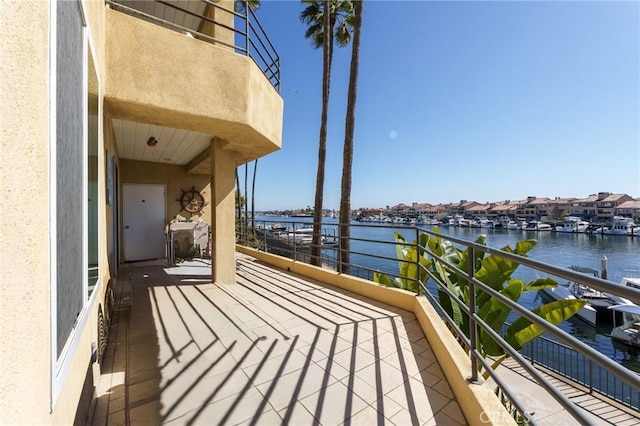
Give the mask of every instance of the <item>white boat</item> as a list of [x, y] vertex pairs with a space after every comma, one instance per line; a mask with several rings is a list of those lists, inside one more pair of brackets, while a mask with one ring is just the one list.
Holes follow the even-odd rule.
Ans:
[[603, 226], [596, 226], [591, 232], [591, 233], [596, 234], [603, 234], [608, 231], [609, 231], [609, 227]]
[[628, 235], [632, 232], [635, 225], [633, 218], [624, 217], [620, 216], [613, 216], [612, 226], [608, 230], [604, 230], [603, 233], [609, 235]]
[[475, 228], [481, 228], [485, 227], [487, 220], [486, 218], [477, 217], [470, 221], [469, 222], [469, 226]]
[[[554, 288], [548, 288], [541, 290], [546, 294], [555, 300], [572, 299], [582, 299], [589, 302], [575, 315], [594, 326], [600, 321], [611, 322], [610, 307], [616, 305], [633, 305], [632, 301], [617, 295], [603, 292], [586, 285], [573, 282], [567, 282]], [[577, 266], [571, 266], [570, 269], [577, 272], [588, 274], [598, 277], [600, 273], [595, 269]], [[637, 279], [624, 277], [620, 285], [634, 286], [636, 288], [640, 289], [640, 278]]]
[[491, 229], [495, 229], [496, 227], [496, 223], [494, 220], [488, 219], [482, 225], [483, 228]]
[[516, 230], [521, 229], [519, 224], [516, 222], [512, 220], [509, 220], [506, 225], [505, 227], [508, 229], [512, 230]]
[[563, 225], [555, 228], [555, 232], [570, 233], [585, 233], [589, 227], [589, 223], [580, 219], [579, 217], [573, 216], [568, 216], [563, 219]]
[[[567, 300], [582, 299], [581, 295], [574, 292], [570, 282], [565, 284], [560, 284], [553, 288], [546, 288], [541, 290], [547, 295], [555, 300]], [[597, 319], [597, 311], [590, 303], [586, 303], [575, 315], [589, 324], [596, 327]]]
[[634, 288], [640, 290], [640, 277], [623, 277], [621, 283], [624, 286], [626, 286]]
[[612, 311], [621, 313], [621, 320], [618, 321], [615, 314], [613, 315], [614, 319], [614, 324], [610, 334], [611, 338], [619, 341], [633, 347], [640, 347], [640, 306], [633, 304], [623, 304], [619, 305], [614, 305], [609, 307]]
[[533, 221], [529, 221], [523, 229], [529, 231], [550, 231], [552, 230], [552, 226], [550, 224], [541, 222], [536, 220], [531, 220]]

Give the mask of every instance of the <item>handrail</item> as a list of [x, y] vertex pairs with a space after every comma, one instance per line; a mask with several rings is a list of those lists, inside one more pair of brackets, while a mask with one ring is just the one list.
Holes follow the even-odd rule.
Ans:
[[[183, 6], [164, 0], [150, 0], [142, 2], [125, 2], [125, 0], [105, 0], [113, 9], [181, 33], [188, 33], [199, 40], [228, 47], [238, 54], [250, 57], [263, 74], [271, 83], [276, 90], [280, 93], [280, 59], [278, 54], [261, 24], [246, 0], [242, 0], [245, 10], [244, 14], [226, 8], [210, 0], [194, 0], [183, 4], [199, 4], [204, 11], [209, 6], [225, 14], [227, 18], [232, 20], [234, 24], [225, 23], [223, 20], [204, 15], [204, 12], [191, 10]], [[178, 15], [182, 18], [188, 16], [196, 19], [201, 24], [205, 22], [233, 33], [233, 42], [223, 40], [217, 37], [201, 32], [199, 27], [193, 28], [184, 25], [184, 19], [179, 19]], [[161, 8], [156, 8], [155, 5], [160, 5], [173, 11], [171, 14], [163, 13]], [[245, 26], [244, 32], [237, 28]]]
[[[413, 261], [428, 277], [426, 282], [418, 282], [425, 297], [431, 302], [459, 339], [469, 351], [470, 361], [469, 379], [472, 383], [480, 381], [478, 375], [478, 364], [481, 364], [499, 387], [510, 399], [517, 411], [528, 424], [535, 422], [526, 412], [495, 371], [489, 368], [491, 363], [482, 356], [475, 341], [475, 333], [476, 327], [489, 335], [515, 360], [555, 399], [573, 416], [582, 422], [589, 422], [587, 415], [572, 401], [548, 381], [540, 371], [535, 368], [533, 364], [540, 364], [539, 360], [526, 361], [526, 354], [541, 337], [528, 344], [519, 352], [515, 351], [499, 333], [495, 331], [480, 318], [476, 312], [475, 302], [472, 296], [469, 307], [455, 296], [431, 271], [426, 269], [418, 261]], [[475, 278], [473, 264], [468, 264], [466, 270], [462, 270], [431, 252], [428, 247], [419, 246], [417, 237], [413, 243], [408, 240], [405, 245], [424, 251], [432, 258], [468, 282], [470, 295], [476, 295], [474, 287], [491, 296], [541, 328], [583, 357], [584, 361], [596, 366], [605, 372], [607, 382], [614, 380], [614, 385], [618, 381], [626, 384], [622, 391], [623, 396], [608, 395], [623, 404], [636, 410], [640, 409], [640, 400], [633, 404], [633, 399], [639, 400], [640, 376], [613, 361], [586, 344], [557, 327]], [[406, 233], [415, 232], [416, 236], [423, 233], [449, 241], [455, 244], [469, 249], [469, 259], [473, 260], [475, 251], [479, 250], [487, 254], [496, 255], [541, 272], [593, 287], [598, 290], [624, 297], [634, 301], [640, 301], [640, 290], [622, 286], [612, 282], [534, 260], [525, 257], [415, 226], [373, 225], [350, 224], [352, 229], [360, 227], [401, 229]], [[451, 297], [470, 318], [470, 336], [466, 336], [444, 310], [439, 306], [438, 301], [427, 289], [427, 283], [435, 283], [438, 289]], [[339, 261], [336, 247], [323, 247], [322, 260], [326, 266], [338, 266]], [[296, 260], [310, 261], [310, 244], [302, 245], [294, 245], [290, 248]], [[272, 221], [256, 221], [262, 227], [249, 232], [263, 231], [264, 250], [270, 250], [267, 237], [269, 227], [267, 223], [286, 223], [286, 221], [276, 220]], [[358, 249], [350, 251], [353, 255], [397, 261], [398, 259], [378, 254], [367, 253]], [[384, 245], [397, 245], [396, 242], [373, 240], [366, 238], [353, 237], [350, 241], [372, 243]], [[607, 396], [606, 390], [598, 390], [593, 377], [593, 367], [590, 366], [588, 386]], [[354, 262], [349, 266], [353, 268], [372, 269]], [[338, 223], [322, 224], [326, 236], [326, 226], [339, 227]], [[625, 388], [630, 393], [629, 401], [625, 400]], [[385, 271], [388, 275], [399, 276], [395, 274]], [[340, 236], [331, 236], [339, 241]], [[307, 221], [305, 225], [313, 225]]]

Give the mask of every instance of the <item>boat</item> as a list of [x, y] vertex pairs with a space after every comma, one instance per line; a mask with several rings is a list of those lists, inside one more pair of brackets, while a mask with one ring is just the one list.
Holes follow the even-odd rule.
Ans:
[[516, 230], [520, 229], [520, 225], [516, 222], [512, 220], [509, 220], [506, 224], [506, 229], [515, 230]]
[[552, 226], [550, 224], [541, 222], [536, 220], [531, 220], [533, 221], [529, 221], [523, 229], [529, 231], [550, 231], [552, 230]]
[[634, 277], [626, 276], [628, 277], [623, 277], [621, 281], [621, 285], [631, 287], [640, 290], [640, 277]]
[[462, 218], [460, 218], [457, 222], [457, 226], [460, 227], [470, 227], [470, 220]]
[[486, 221], [482, 223], [482, 227], [484, 228], [491, 229], [495, 229], [496, 227], [496, 223], [494, 220], [488, 219]]
[[585, 233], [589, 227], [589, 223], [580, 219], [579, 217], [573, 216], [568, 216], [563, 219], [562, 225], [555, 228], [555, 232], [570, 233]]
[[589, 228], [592, 230], [588, 231], [590, 230], [586, 231], [595, 234], [603, 234], [608, 231], [609, 231], [609, 227], [604, 226], [600, 224], [596, 225], [593, 225]]
[[[540, 291], [555, 300], [567, 300], [582, 299], [582, 297], [579, 293], [575, 293], [571, 283], [564, 283], [552, 288], [546, 288]], [[597, 311], [590, 303], [586, 303], [575, 315], [582, 320], [595, 327], [597, 323]]]
[[[546, 288], [541, 290], [547, 295], [556, 300], [571, 299], [582, 299], [588, 302], [576, 315], [577, 316], [591, 325], [595, 326], [599, 323], [607, 323], [612, 322], [611, 313], [608, 309], [612, 306], [617, 305], [633, 305], [632, 301], [617, 295], [600, 291], [589, 286], [575, 282], [559, 283], [555, 288]], [[592, 268], [577, 266], [568, 267], [573, 271], [592, 275], [599, 278], [599, 272]], [[636, 283], [633, 278], [626, 277], [622, 279], [621, 285], [625, 285], [632, 286], [628, 282], [640, 289], [640, 277]]]
[[621, 304], [608, 307], [615, 312], [621, 313], [621, 321], [616, 320], [616, 315], [613, 315], [614, 319], [613, 327], [610, 333], [611, 338], [624, 343], [632, 347], [640, 348], [640, 306], [633, 304]]
[[609, 235], [630, 235], [633, 231], [635, 224], [633, 218], [631, 218], [620, 216], [613, 216], [612, 226], [608, 230], [604, 230], [603, 233]]
[[469, 221], [469, 226], [475, 228], [482, 228], [486, 227], [485, 224], [486, 226], [487, 219], [482, 217], [477, 217], [472, 220]]

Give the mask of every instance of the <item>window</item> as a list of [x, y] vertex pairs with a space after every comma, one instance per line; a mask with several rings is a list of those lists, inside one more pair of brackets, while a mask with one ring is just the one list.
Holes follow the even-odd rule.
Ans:
[[50, 90], [53, 116], [51, 126], [51, 197], [52, 201], [51, 234], [51, 279], [52, 297], [51, 304], [52, 326], [52, 405], [54, 404], [79, 340], [79, 332], [86, 324], [88, 307], [97, 284], [99, 275], [98, 212], [98, 180], [100, 120], [99, 83], [81, 1], [58, 0], [51, 3], [51, 54], [54, 59], [51, 71], [52, 83]]
[[58, 1], [56, 17], [56, 139], [51, 142], [55, 145], [56, 215], [55, 250], [56, 254], [56, 312], [57, 334], [56, 349], [59, 358], [84, 305], [85, 295], [83, 289], [84, 255], [83, 251], [84, 211], [84, 131], [84, 96], [83, 91], [84, 63], [84, 27], [78, 2], [72, 1]]

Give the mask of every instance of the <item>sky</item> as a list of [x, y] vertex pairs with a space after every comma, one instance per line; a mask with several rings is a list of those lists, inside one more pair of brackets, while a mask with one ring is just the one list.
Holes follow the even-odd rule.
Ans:
[[[351, 208], [392, 206], [401, 203], [446, 203], [464, 200], [486, 202], [542, 197], [584, 197], [604, 191], [640, 197], [640, 1], [400, 1], [366, 0], [364, 4], [354, 145]], [[322, 52], [304, 38], [305, 27], [298, 18], [304, 6], [298, 1], [263, 0], [257, 16], [279, 54], [281, 63], [281, 95], [284, 101], [282, 149], [258, 160], [254, 208], [259, 211], [314, 207], [321, 108]], [[324, 199], [324, 208], [339, 209], [346, 105], [351, 45], [335, 49], [330, 95]]]

